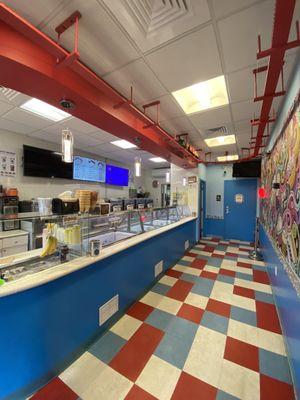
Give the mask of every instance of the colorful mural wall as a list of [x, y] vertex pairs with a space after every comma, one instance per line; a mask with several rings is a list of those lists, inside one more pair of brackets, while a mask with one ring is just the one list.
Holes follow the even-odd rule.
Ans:
[[[267, 155], [262, 162], [262, 185], [266, 190], [266, 198], [261, 201], [261, 218], [262, 222], [269, 233], [275, 245], [287, 263], [294, 269], [298, 276], [300, 276], [300, 188], [300, 107], [298, 106], [288, 125], [278, 140], [270, 155]], [[279, 184], [279, 188], [274, 188], [274, 184]]]

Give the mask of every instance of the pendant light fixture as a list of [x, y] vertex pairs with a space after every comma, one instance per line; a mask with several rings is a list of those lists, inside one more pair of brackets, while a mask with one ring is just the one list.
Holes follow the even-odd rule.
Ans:
[[139, 157], [135, 158], [135, 175], [136, 177], [140, 177], [141, 175], [141, 158], [137, 158]]
[[63, 161], [67, 163], [72, 163], [73, 161], [73, 137], [72, 132], [68, 129], [64, 129], [66, 130], [62, 130], [62, 161]]
[[166, 172], [166, 183], [170, 183], [170, 172], [168, 172], [170, 171]]
[[183, 177], [183, 179], [182, 183], [184, 187], [186, 186], [187, 182], [187, 178], [185, 177]]

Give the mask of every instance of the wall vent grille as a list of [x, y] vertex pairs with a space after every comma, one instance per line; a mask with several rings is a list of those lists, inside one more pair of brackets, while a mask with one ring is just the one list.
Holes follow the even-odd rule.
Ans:
[[100, 327], [102, 325], [118, 311], [119, 307], [119, 295], [116, 295], [107, 302], [100, 307], [99, 310], [99, 323]]

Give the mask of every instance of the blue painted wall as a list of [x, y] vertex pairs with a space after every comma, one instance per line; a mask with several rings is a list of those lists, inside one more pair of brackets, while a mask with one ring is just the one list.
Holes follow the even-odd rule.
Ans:
[[267, 264], [268, 271], [270, 278], [277, 307], [288, 351], [293, 378], [295, 389], [297, 393], [297, 398], [300, 398], [300, 300], [289, 278], [268, 237], [265, 232], [265, 231], [262, 225], [260, 228], [260, 244], [264, 259]]
[[62, 370], [85, 350], [97, 337], [105, 331], [112, 322], [108, 322], [100, 328], [98, 324], [98, 310], [100, 306], [118, 293], [119, 297], [120, 312], [118, 317], [154, 283], [154, 264], [164, 259], [164, 269], [170, 268], [184, 253], [184, 241], [189, 240], [191, 245], [195, 244], [196, 230], [196, 224], [194, 220], [130, 248], [106, 259], [62, 278], [41, 286], [0, 299], [0, 314], [1, 318], [0, 341], [2, 346], [0, 361], [0, 399], [22, 399], [45, 383]]

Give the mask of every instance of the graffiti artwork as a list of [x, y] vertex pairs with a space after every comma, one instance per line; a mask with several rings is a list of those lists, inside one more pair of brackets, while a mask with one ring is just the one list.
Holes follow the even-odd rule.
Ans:
[[298, 276], [300, 276], [300, 237], [299, 233], [300, 227], [300, 107], [298, 107], [292, 118], [270, 154], [265, 157], [262, 162], [262, 186], [265, 188], [266, 194], [265, 198], [261, 200], [261, 218], [262, 222], [272, 238], [275, 245], [287, 263], [294, 269]]

